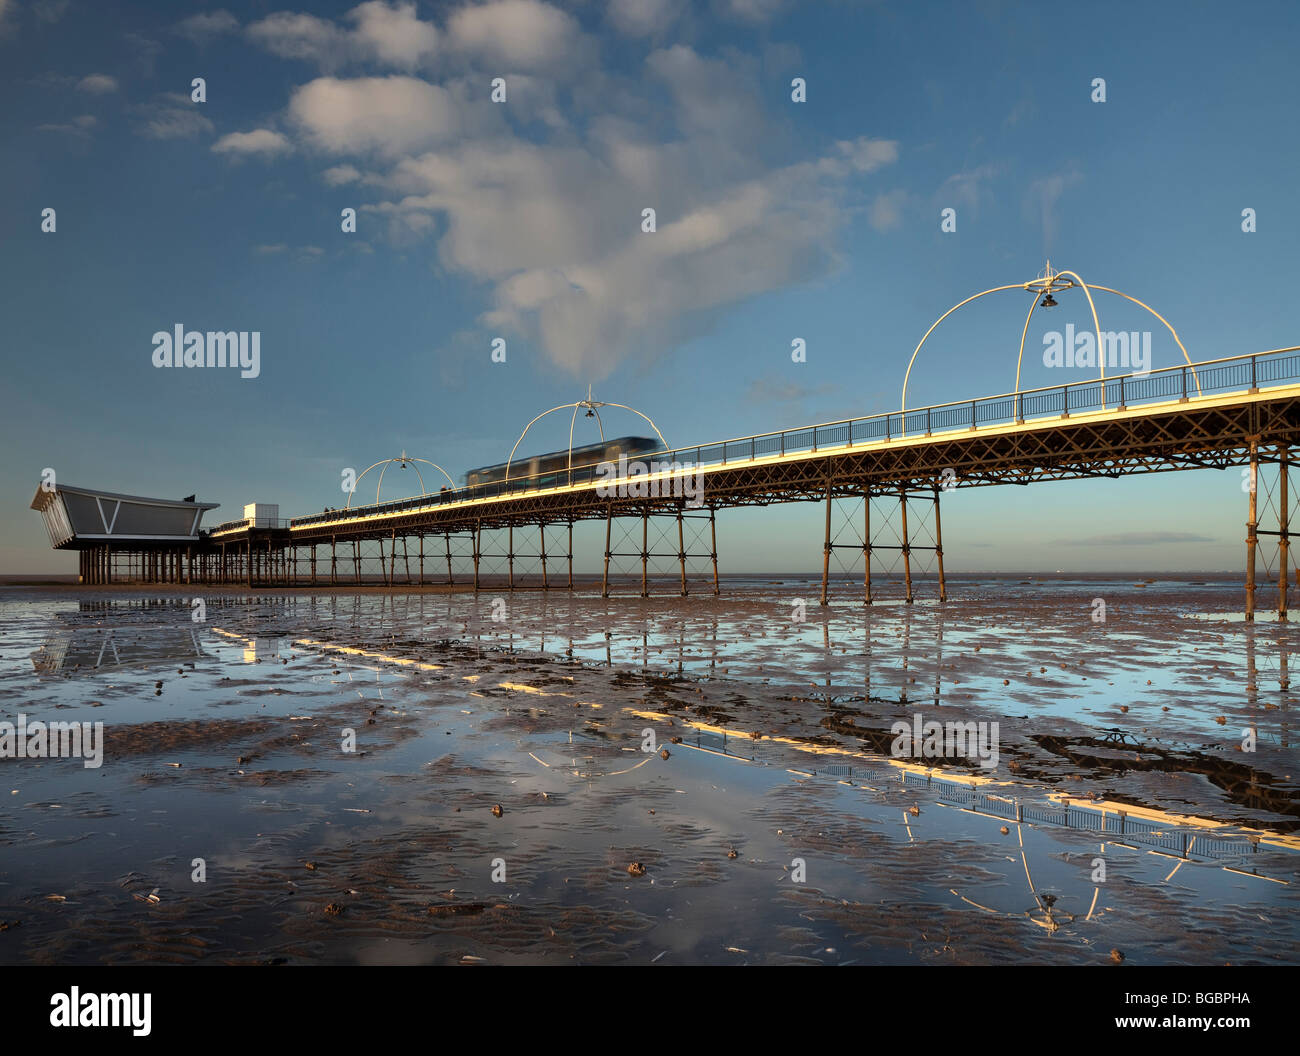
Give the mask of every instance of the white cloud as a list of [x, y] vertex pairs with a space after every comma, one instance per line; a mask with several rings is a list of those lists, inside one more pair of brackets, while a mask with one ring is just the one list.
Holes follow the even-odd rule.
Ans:
[[439, 35], [435, 24], [419, 19], [415, 3], [410, 0], [368, 0], [346, 13], [354, 28], [348, 29], [327, 19], [306, 13], [276, 12], [250, 25], [246, 32], [254, 42], [280, 57], [313, 62], [326, 72], [333, 72], [351, 63], [370, 62], [411, 72], [432, 58], [437, 49]]
[[246, 32], [250, 39], [272, 53], [283, 58], [311, 61], [327, 69], [335, 68], [346, 60], [348, 48], [347, 33], [332, 22], [312, 15], [287, 12], [278, 12], [248, 26]]
[[381, 62], [401, 69], [412, 70], [434, 54], [438, 43], [438, 34], [434, 24], [418, 19], [414, 2], [389, 4], [378, 0], [369, 0], [351, 11], [348, 16], [356, 25], [355, 39], [360, 50], [369, 54]]
[[74, 118], [69, 122], [64, 124], [44, 124], [37, 126], [38, 130], [60, 132], [80, 137], [88, 137], [91, 129], [98, 123], [96, 118], [92, 115], [81, 115]]
[[316, 148], [337, 153], [375, 153], [386, 156], [396, 156], [428, 148], [459, 131], [460, 123], [456, 105], [447, 90], [414, 77], [396, 76], [342, 80], [331, 77], [318, 78], [297, 89], [290, 100], [289, 115]]
[[767, 21], [775, 17], [785, 6], [785, 0], [717, 0], [716, 5], [724, 14], [755, 23]]
[[293, 146], [288, 139], [280, 133], [266, 129], [257, 129], [250, 132], [240, 132], [230, 133], [219, 138], [210, 148], [213, 152], [235, 156], [254, 156], [271, 157], [291, 151]]
[[114, 77], [102, 74], [94, 74], [83, 78], [78, 84], [77, 89], [92, 94], [108, 94], [118, 90], [118, 82]]
[[677, 21], [685, 5], [685, 0], [611, 0], [606, 13], [607, 19], [617, 32], [630, 37], [653, 36], [662, 33]]
[[973, 169], [956, 173], [946, 179], [938, 193], [939, 198], [945, 206], [962, 206], [973, 211], [977, 210], [985, 194], [988, 185], [1000, 172], [999, 166], [992, 164], [986, 164]]
[[356, 182], [361, 179], [361, 173], [355, 166], [347, 164], [327, 168], [322, 175], [326, 183], [331, 186], [341, 186]]
[[231, 13], [223, 9], [214, 11], [198, 13], [183, 20], [176, 25], [175, 32], [198, 44], [204, 44], [216, 37], [237, 31], [240, 23]]
[[546, 71], [557, 73], [569, 71], [582, 60], [587, 44], [575, 19], [564, 11], [538, 0], [491, 0], [487, 3], [466, 5], [453, 13], [448, 22], [448, 34], [457, 50], [501, 67], [501, 73]]
[[902, 209], [907, 199], [907, 192], [902, 189], [876, 195], [869, 209], [869, 220], [873, 228], [880, 231], [892, 230], [902, 225]]
[[191, 100], [189, 96], [181, 93], [164, 93], [151, 102], [133, 107], [140, 121], [136, 129], [137, 134], [150, 138], [161, 139], [192, 138], [201, 134], [213, 132], [214, 125]]

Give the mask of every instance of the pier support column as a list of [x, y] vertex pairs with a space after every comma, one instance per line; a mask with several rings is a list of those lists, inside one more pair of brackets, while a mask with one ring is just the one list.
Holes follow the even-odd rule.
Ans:
[[641, 597], [648, 597], [648, 524], [649, 514], [648, 510], [643, 510], [643, 544], [641, 553], [642, 571], [642, 584]]
[[1248, 514], [1246, 545], [1246, 600], [1245, 621], [1254, 622], [1255, 604], [1255, 583], [1257, 534], [1258, 444], [1253, 439], [1250, 444]]
[[568, 570], [567, 589], [573, 590], [573, 544], [572, 540], [573, 530], [573, 521], [568, 521], [568, 530], [567, 561]]
[[680, 595], [685, 598], [688, 593], [687, 584], [686, 555], [684, 545], [683, 512], [683, 506], [679, 504], [677, 512], [677, 522], [679, 542], [679, 550], [678, 554], [680, 565], [681, 584], [680, 589]]
[[480, 586], [481, 529], [481, 521], [476, 524], [474, 531], [473, 539], [474, 591], [478, 593]]
[[824, 606], [828, 605], [828, 587], [829, 567], [832, 548], [831, 532], [832, 528], [832, 486], [829, 480], [826, 489], [825, 522], [825, 532], [820, 600], [820, 605]]
[[513, 552], [513, 524], [508, 527], [507, 553], [508, 565], [508, 590], [513, 591], [514, 587], [513, 574], [514, 553]]
[[549, 590], [549, 584], [545, 532], [546, 525], [544, 521], [539, 525], [540, 545], [540, 553], [543, 581], [543, 591]]
[[612, 502], [607, 507], [607, 519], [602, 580], [602, 597], [609, 598], [608, 575], [611, 552], [612, 510]]
[[716, 535], [715, 507], [710, 506], [711, 556], [713, 571], [713, 581], [714, 587], [713, 592], [715, 596], [720, 595], [720, 588], [719, 584]]
[[1280, 622], [1288, 622], [1288, 593], [1289, 509], [1288, 476], [1289, 448], [1284, 443], [1279, 450], [1279, 503], [1278, 507], [1279, 529], [1278, 618]]
[[864, 603], [870, 605], [872, 601], [871, 586], [871, 565], [872, 559], [871, 526], [870, 508], [871, 498], [870, 491], [863, 493], [864, 513], [864, 540], [863, 544], [864, 566]]
[[444, 535], [445, 542], [448, 583], [450, 585], [454, 584], [454, 577], [452, 563], [452, 557], [450, 547], [450, 534], [445, 532]]
[[946, 602], [946, 585], [944, 572], [940, 512], [940, 489], [937, 483], [934, 487], [934, 521], [935, 543], [939, 582], [939, 602]]
[[910, 560], [910, 544], [907, 515], [907, 497], [905, 489], [900, 489], [901, 532], [902, 536], [902, 545], [901, 550], [904, 563], [906, 598], [906, 603], [910, 605], [914, 599]]

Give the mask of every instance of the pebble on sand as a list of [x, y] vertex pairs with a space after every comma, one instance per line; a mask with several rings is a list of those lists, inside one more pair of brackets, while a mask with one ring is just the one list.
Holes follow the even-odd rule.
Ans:
[[1110, 959], [1115, 963], [1121, 963], [1125, 960], [1125, 956], [1118, 948], [1110, 950]]
[[640, 877], [645, 875], [646, 870], [644, 865], [639, 862], [632, 862], [627, 868], [628, 874], [634, 877]]
[[1006, 826], [1002, 826], [1000, 829], [1000, 833], [1004, 835], [1009, 835], [1009, 828]]
[[502, 806], [499, 804], [495, 804], [491, 809], [491, 813], [496, 817], [502, 817], [504, 812]]
[[665, 747], [660, 754], [662, 759], [666, 760], [670, 758], [670, 752]]

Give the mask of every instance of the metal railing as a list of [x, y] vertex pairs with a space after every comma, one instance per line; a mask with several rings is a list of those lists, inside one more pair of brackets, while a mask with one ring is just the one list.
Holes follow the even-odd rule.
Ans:
[[[724, 466], [761, 459], [871, 443], [888, 442], [977, 429], [984, 426], [1017, 424], [1103, 411], [1122, 411], [1146, 404], [1189, 400], [1212, 394], [1246, 392], [1300, 378], [1300, 346], [1112, 377], [930, 406], [779, 431], [648, 454], [644, 459], [695, 466]], [[362, 519], [372, 516], [511, 495], [529, 491], [589, 484], [609, 475], [600, 473], [601, 462], [569, 469], [477, 485], [431, 494], [293, 519], [290, 526], [300, 528], [324, 522]]]
[[[223, 522], [206, 531], [209, 536], [230, 531], [239, 531], [250, 527], [256, 519], [252, 518], [239, 518]], [[263, 523], [256, 527], [263, 528], [270, 528], [281, 529], [290, 527], [294, 523], [293, 519], [282, 518], [278, 519], [270, 519], [262, 518]]]

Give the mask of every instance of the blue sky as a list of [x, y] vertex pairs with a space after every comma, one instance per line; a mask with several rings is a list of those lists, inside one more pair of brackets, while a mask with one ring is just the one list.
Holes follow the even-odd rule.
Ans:
[[[0, 0], [0, 287], [3, 291], [1, 448], [0, 571], [75, 571], [75, 558], [51, 553], [29, 498], [47, 465], [66, 483], [220, 502], [219, 520], [251, 501], [278, 502], [286, 517], [340, 504], [339, 474], [406, 450], [452, 471], [503, 460], [530, 417], [586, 395], [638, 407], [678, 445], [897, 408], [905, 365], [922, 333], [951, 304], [984, 288], [1034, 277], [1046, 260], [1142, 298], [1173, 322], [1194, 360], [1300, 344], [1293, 311], [1298, 227], [1295, 54], [1300, 16], [1295, 5], [783, 3], [779, 0], [431, 3], [206, 4]], [[1246, 508], [1235, 471], [956, 492], [943, 509], [948, 566], [955, 569], [1238, 569]], [[909, 405], [1011, 390], [1025, 294], [991, 296], [953, 317], [928, 342], [911, 380]], [[724, 570], [818, 568], [820, 511], [812, 506], [727, 514], [720, 520]], [[153, 368], [152, 335], [180, 323], [191, 329], [261, 331], [261, 374]], [[1099, 303], [1103, 329], [1152, 329], [1154, 367], [1180, 358], [1166, 332], [1137, 309], [1111, 297]], [[1041, 363], [1042, 331], [1087, 319], [1078, 293], [1030, 330], [1026, 387], [1062, 381]], [[536, 435], [540, 451], [563, 446], [568, 421], [555, 414]], [[792, 78], [807, 80], [807, 103], [791, 101]], [[357, 232], [341, 231], [340, 211], [357, 209]], [[792, 339], [807, 341], [807, 363], [790, 361]], [[940, 232], [942, 209], [957, 210], [957, 231]], [[507, 340], [506, 363], [490, 361], [493, 338]], [[658, 231], [640, 232], [645, 207], [656, 209]], [[643, 432], [632, 418], [610, 422], [615, 433]], [[40, 231], [44, 208], [56, 209], [57, 231]], [[1093, 78], [1106, 79], [1106, 102], [1091, 101]], [[1256, 210], [1257, 231], [1241, 231], [1242, 209]], [[506, 102], [489, 98], [496, 77], [506, 80]]]

